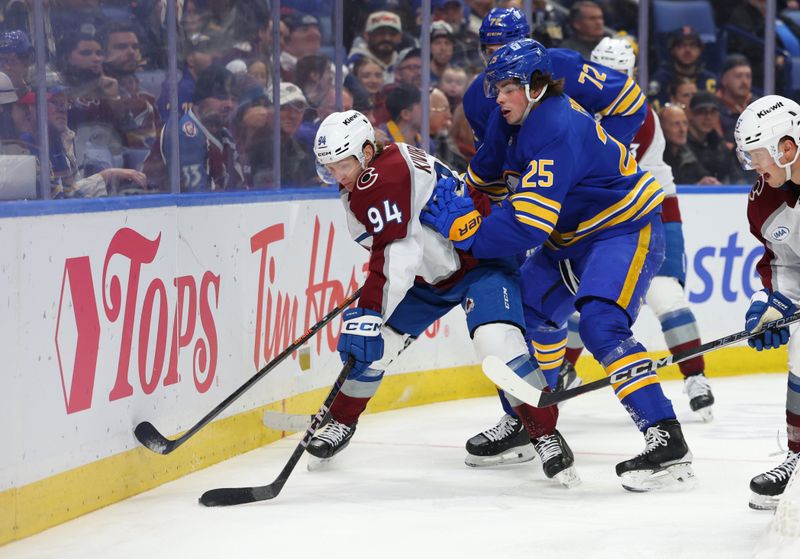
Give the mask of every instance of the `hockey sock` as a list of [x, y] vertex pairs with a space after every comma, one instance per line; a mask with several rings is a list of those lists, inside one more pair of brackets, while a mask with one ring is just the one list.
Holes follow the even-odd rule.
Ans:
[[553, 328], [543, 325], [535, 329], [532, 333], [531, 344], [534, 350], [536, 359], [548, 384], [551, 388], [555, 388], [558, 379], [558, 375], [565, 356], [567, 339], [567, 330], [565, 327]]
[[580, 315], [575, 313], [568, 319], [567, 326], [568, 334], [565, 355], [565, 359], [574, 365], [576, 365], [578, 359], [582, 353], [584, 346], [583, 342], [580, 337], [579, 330], [579, 325]]
[[[536, 408], [509, 396], [508, 398], [513, 407], [515, 414], [520, 420], [531, 438], [537, 438], [543, 435], [552, 433], [556, 426], [558, 415], [558, 406], [552, 406], [541, 408]], [[523, 355], [509, 362], [508, 365], [522, 378], [530, 384], [541, 390], [547, 391], [551, 390], [546, 385], [546, 381], [542, 372], [537, 366], [536, 362], [527, 355]]]
[[800, 452], [800, 377], [790, 372], [788, 377], [787, 396], [787, 408], [786, 412], [787, 424], [788, 446], [791, 451], [796, 452]]
[[372, 396], [376, 393], [384, 374], [384, 370], [377, 370], [368, 368], [345, 381], [339, 394], [334, 401], [330, 408], [331, 417], [337, 421], [346, 425], [351, 425], [357, 422], [359, 417], [363, 412]]
[[[679, 352], [699, 347], [701, 343], [698, 326], [695, 317], [689, 308], [683, 308], [658, 317], [668, 348], [673, 355]], [[679, 364], [680, 371], [685, 377], [704, 372], [704, 359], [702, 355], [683, 362]]]

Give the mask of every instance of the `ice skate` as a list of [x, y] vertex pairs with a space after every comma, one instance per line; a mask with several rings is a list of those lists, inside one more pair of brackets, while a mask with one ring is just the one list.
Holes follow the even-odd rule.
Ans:
[[582, 483], [574, 467], [574, 455], [563, 437], [558, 430], [554, 430], [552, 434], [542, 436], [531, 441], [537, 453], [541, 459], [544, 472], [548, 478], [554, 478], [565, 487], [570, 488]]
[[533, 460], [536, 454], [530, 440], [529, 436], [518, 418], [505, 414], [495, 426], [480, 433], [469, 439], [466, 444], [467, 456], [464, 461], [466, 465], [472, 467], [483, 467], [526, 462]]
[[644, 451], [633, 458], [617, 464], [616, 471], [624, 488], [633, 492], [645, 492], [660, 489], [676, 482], [683, 484], [693, 484], [694, 474], [691, 464], [692, 455], [684, 439], [679, 421], [673, 419], [661, 421], [648, 428], [644, 435], [646, 444]]
[[715, 400], [708, 379], [702, 372], [685, 378], [684, 383], [684, 392], [686, 392], [689, 398], [690, 408], [699, 415], [703, 422], [710, 422], [713, 418], [713, 405]]
[[784, 462], [774, 468], [756, 476], [750, 481], [750, 488], [752, 492], [749, 504], [750, 508], [758, 510], [772, 510], [776, 509], [779, 501], [794, 470], [800, 461], [800, 453], [789, 451]]
[[310, 440], [306, 449], [309, 454], [307, 468], [311, 471], [318, 469], [326, 464], [337, 454], [347, 447], [356, 429], [356, 424], [349, 426], [332, 419], [331, 418], [330, 422], [314, 435], [314, 437]]
[[555, 392], [560, 392], [578, 387], [582, 384], [582, 380], [578, 375], [574, 365], [569, 361], [565, 359], [559, 373]]

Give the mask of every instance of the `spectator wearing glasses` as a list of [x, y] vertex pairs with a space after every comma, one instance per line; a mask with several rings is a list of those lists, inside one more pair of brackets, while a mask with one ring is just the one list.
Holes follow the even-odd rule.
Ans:
[[419, 89], [422, 81], [422, 69], [421, 50], [416, 47], [412, 47], [403, 51], [398, 55], [398, 59], [395, 71], [394, 83], [397, 85], [411, 85]]
[[[238, 189], [242, 186], [243, 178], [235, 143], [228, 128], [235, 104], [231, 91], [231, 73], [220, 66], [212, 65], [198, 76], [191, 107], [179, 120], [180, 182], [182, 192], [194, 192]], [[169, 183], [168, 163], [170, 159], [170, 147], [165, 126], [161, 130], [159, 141], [154, 144], [144, 163], [144, 170], [151, 182], [166, 190]]]
[[433, 155], [452, 169], [462, 173], [467, 170], [467, 162], [459, 153], [450, 136], [450, 129], [453, 121], [448, 98], [439, 88], [432, 88], [430, 95], [429, 109], [430, 113], [429, 119], [431, 151]]

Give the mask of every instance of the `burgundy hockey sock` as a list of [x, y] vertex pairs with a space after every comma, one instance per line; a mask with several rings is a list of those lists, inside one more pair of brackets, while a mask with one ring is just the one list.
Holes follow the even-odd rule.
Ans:
[[331, 417], [337, 421], [346, 425], [352, 425], [357, 422], [359, 417], [365, 409], [370, 398], [362, 398], [352, 397], [340, 392], [331, 406]]

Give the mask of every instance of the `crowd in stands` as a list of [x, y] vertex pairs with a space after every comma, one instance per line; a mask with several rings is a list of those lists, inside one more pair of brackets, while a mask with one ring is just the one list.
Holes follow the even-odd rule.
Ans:
[[[33, 0], [0, 0], [0, 174], [24, 157], [38, 158], [44, 141], [49, 147], [51, 198], [170, 192], [170, 119], [177, 114], [180, 188], [183, 192], [320, 186], [311, 149], [318, 124], [336, 109], [333, 0], [282, 0], [280, 24], [280, 68], [272, 72], [272, 28], [268, 0], [177, 0], [178, 40], [177, 110], [172, 110], [167, 76], [168, 40], [165, 0], [52, 0], [46, 2], [45, 33], [47, 108], [47, 138], [41, 138], [37, 123], [36, 76], [43, 74], [34, 63]], [[493, 7], [522, 6], [522, 0], [433, 0], [430, 33], [430, 91], [422, 92], [421, 0], [348, 0], [344, 5], [346, 62], [342, 100], [344, 109], [355, 108], [370, 117], [382, 142], [405, 142], [427, 149], [461, 172], [476, 149], [460, 103], [467, 86], [485, 67], [478, 32], [483, 18]], [[648, 98], [659, 112], [667, 143], [666, 161], [672, 165], [678, 183], [711, 185], [752, 181], [740, 168], [733, 152], [733, 127], [740, 112], [758, 95], [763, 73], [763, 50], [732, 33], [727, 56], [714, 72], [706, 63], [704, 43], [698, 33], [688, 25], [670, 34], [666, 57], [651, 64]], [[548, 47], [574, 49], [587, 58], [604, 35], [637, 33], [637, 2], [629, 0], [564, 1], [532, 0], [531, 35]], [[717, 25], [734, 25], [763, 40], [765, 0], [711, 1]], [[280, 113], [280, 181], [273, 180], [274, 111]], [[428, 95], [430, 135], [422, 137], [422, 95]], [[800, 9], [800, 1], [779, 1], [779, 11]], [[279, 78], [280, 100], [272, 99], [272, 77]]]

